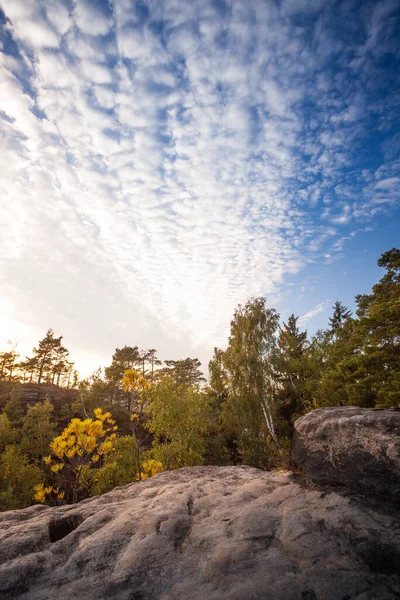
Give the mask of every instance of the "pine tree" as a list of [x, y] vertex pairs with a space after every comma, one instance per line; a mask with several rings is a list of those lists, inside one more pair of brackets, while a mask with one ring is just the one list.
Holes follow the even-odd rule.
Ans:
[[0, 354], [0, 380], [6, 380], [11, 381], [13, 378], [13, 374], [16, 366], [16, 362], [19, 356], [20, 356], [15, 347], [10, 350], [2, 352]]
[[336, 337], [342, 331], [345, 324], [351, 316], [352, 314], [351, 310], [350, 310], [339, 301], [336, 301], [333, 308], [334, 312], [331, 318], [329, 318], [329, 331], [331, 335]]
[[205, 379], [201, 370], [200, 371], [201, 363], [197, 358], [188, 358], [179, 360], [164, 360], [166, 367], [157, 371], [156, 378], [161, 378], [165, 376], [170, 376], [177, 386], [183, 385], [190, 386], [198, 385], [206, 381]]
[[277, 387], [276, 394], [279, 416], [279, 427], [284, 436], [291, 438], [294, 420], [302, 414], [308, 407], [308, 399], [306, 391], [307, 380], [310, 375], [310, 370], [307, 349], [307, 332], [300, 332], [297, 324], [298, 318], [292, 314], [279, 331], [278, 346], [274, 360], [276, 375]]
[[69, 353], [62, 345], [63, 336], [55, 337], [53, 329], [49, 329], [46, 334], [46, 335], [39, 343], [38, 347], [33, 349], [34, 357], [36, 359], [38, 367], [38, 384], [40, 384], [44, 373], [51, 374], [55, 362], [58, 362], [60, 355], [64, 357]]
[[21, 362], [19, 366], [22, 371], [23, 375], [23, 382], [27, 381], [32, 383], [34, 376], [38, 374], [38, 359], [35, 357], [26, 357], [25, 361]]
[[400, 249], [393, 248], [383, 254], [378, 261], [378, 266], [385, 268], [386, 272], [380, 281], [372, 287], [372, 294], [356, 295], [358, 321], [356, 331], [359, 347], [359, 351], [352, 361], [353, 376], [348, 388], [352, 403], [363, 404], [368, 400], [368, 405], [391, 406], [400, 406]]

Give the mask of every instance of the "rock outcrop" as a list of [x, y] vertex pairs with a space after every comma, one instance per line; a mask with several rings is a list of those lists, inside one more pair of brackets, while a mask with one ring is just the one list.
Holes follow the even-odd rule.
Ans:
[[62, 600], [329, 600], [394, 600], [400, 597], [400, 522], [397, 505], [374, 502], [345, 491], [310, 487], [302, 477], [288, 472], [265, 472], [248, 467], [194, 467], [161, 474], [144, 482], [129, 485], [76, 505], [50, 508], [38, 506], [0, 514], [0, 595], [1, 599], [40, 600], [55, 598]]
[[377, 496], [400, 504], [400, 410], [392, 409], [366, 409], [354, 407], [337, 407], [314, 410], [296, 421], [292, 456], [295, 463], [314, 481], [325, 484], [342, 485], [359, 493]]

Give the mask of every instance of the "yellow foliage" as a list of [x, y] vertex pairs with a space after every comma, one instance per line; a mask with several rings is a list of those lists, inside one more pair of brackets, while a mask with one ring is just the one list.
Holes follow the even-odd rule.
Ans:
[[163, 471], [163, 464], [159, 461], [153, 459], [149, 459], [149, 460], [143, 462], [142, 465], [142, 480], [146, 479], [155, 475]]
[[63, 463], [58, 463], [51, 466], [51, 471], [55, 473], [59, 472], [64, 467]]
[[43, 503], [45, 502], [46, 496], [51, 494], [53, 490], [53, 486], [47, 486], [46, 488], [42, 482], [34, 487], [35, 494], [34, 496], [34, 500]]
[[[86, 419], [73, 418], [60, 435], [53, 439], [50, 445], [50, 449], [53, 456], [44, 457], [44, 463], [50, 466], [51, 471], [57, 475], [63, 486], [72, 486], [74, 497], [77, 497], [77, 492], [82, 484], [83, 470], [98, 462], [100, 457], [108, 454], [113, 451], [117, 428], [110, 412], [103, 413], [102, 408], [95, 408], [94, 413], [95, 419], [86, 418]], [[44, 502], [47, 496], [54, 492], [58, 499], [62, 499], [65, 492], [51, 487], [46, 488], [41, 484], [36, 486], [34, 499], [39, 502]], [[62, 473], [64, 466], [68, 468], [68, 478]]]
[[127, 369], [122, 380], [122, 385], [124, 390], [128, 392], [137, 392], [138, 395], [142, 394], [150, 388], [150, 384], [138, 371], [131, 369]]

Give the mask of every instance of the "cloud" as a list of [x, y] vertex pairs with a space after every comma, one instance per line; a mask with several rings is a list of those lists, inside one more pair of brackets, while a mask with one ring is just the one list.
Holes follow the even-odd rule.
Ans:
[[79, 0], [75, 2], [74, 13], [76, 24], [82, 33], [94, 36], [103, 35], [107, 34], [112, 25], [111, 21], [106, 14], [100, 10], [99, 5], [100, 4], [93, 1], [85, 0]]
[[55, 27], [57, 31], [60, 36], [64, 35], [69, 29], [72, 25], [68, 9], [60, 2], [54, 2], [52, 3], [48, 2], [46, 6], [46, 11], [47, 17], [52, 25]]
[[[329, 254], [332, 260], [343, 254], [355, 224], [370, 220], [395, 204], [398, 164], [387, 140], [395, 137], [395, 116], [390, 99], [370, 89], [370, 80], [387, 87], [390, 73], [369, 58], [378, 44], [392, 52], [392, 10], [360, 9], [357, 32], [346, 8], [332, 3], [264, 3], [181, 1], [135, 3], [130, 0], [57, 2], [0, 0], [5, 15], [7, 39], [0, 65], [0, 130], [3, 168], [0, 177], [0, 189], [5, 203], [0, 226], [2, 296], [11, 300], [9, 318], [35, 330], [51, 327], [68, 334], [72, 346], [95, 356], [111, 355], [115, 346], [127, 343], [158, 347], [163, 357], [199, 354], [205, 361], [214, 345], [224, 343], [234, 306], [252, 296], [266, 295], [280, 303], [287, 279]], [[377, 130], [381, 131], [382, 153], [372, 159], [368, 152]], [[335, 15], [343, 27], [333, 26]]]
[[320, 313], [324, 312], [326, 310], [329, 301], [325, 301], [316, 305], [314, 308], [307, 312], [298, 319], [298, 324], [301, 328], [302, 327], [310, 320]]

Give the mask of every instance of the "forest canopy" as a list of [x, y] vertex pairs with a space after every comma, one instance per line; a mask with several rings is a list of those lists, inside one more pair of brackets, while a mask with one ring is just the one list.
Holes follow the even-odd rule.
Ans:
[[22, 508], [36, 502], [55, 504], [74, 502], [153, 475], [163, 470], [203, 464], [217, 465], [246, 464], [266, 469], [289, 465], [294, 420], [312, 409], [327, 406], [400, 407], [400, 250], [393, 248], [382, 255], [377, 263], [385, 272], [369, 293], [357, 295], [355, 315], [339, 301], [335, 302], [327, 326], [310, 337], [298, 325], [298, 317], [293, 314], [284, 322], [263, 297], [253, 298], [236, 308], [230, 324], [230, 335], [225, 349], [215, 348], [206, 379], [198, 358], [160, 361], [154, 348], [144, 350], [128, 345], [115, 350], [108, 367], [98, 370], [86, 379], [80, 379], [61, 336], [50, 329], [34, 348], [30, 357], [21, 358], [15, 348], [0, 352], [0, 510]]

